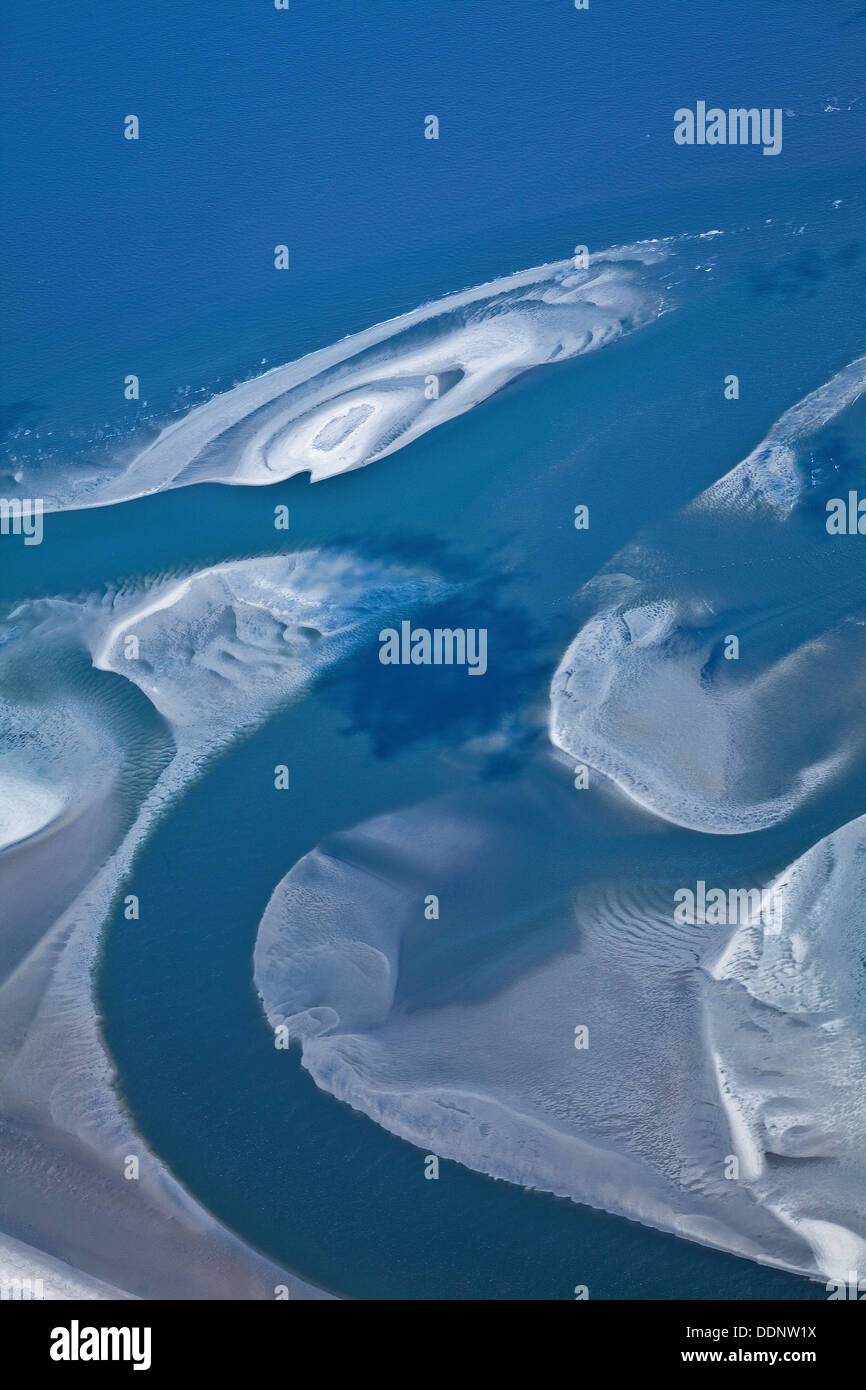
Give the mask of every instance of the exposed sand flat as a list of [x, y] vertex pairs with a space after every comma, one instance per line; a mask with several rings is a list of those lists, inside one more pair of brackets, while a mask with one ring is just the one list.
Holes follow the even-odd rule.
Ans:
[[773, 888], [779, 903], [778, 922], [741, 924], [713, 965], [705, 999], [707, 1035], [718, 1069], [720, 1084], [752, 1190], [760, 1202], [813, 1244], [816, 1260], [831, 1278], [844, 1280], [852, 1268], [862, 1270], [866, 1261], [866, 990], [863, 977], [863, 903], [866, 898], [866, 815], [844, 825], [814, 845], [779, 876]]
[[[862, 559], [846, 539], [828, 535], [824, 522], [826, 487], [843, 490], [861, 480], [864, 413], [856, 404], [866, 389], [866, 358], [859, 358], [786, 413], [758, 448], [719, 482], [615, 556], [582, 592], [591, 613], [567, 649], [551, 683], [550, 738], [559, 748], [603, 771], [642, 806], [682, 827], [718, 834], [742, 834], [776, 825], [852, 770], [866, 753], [866, 727], [861, 715], [866, 695], [866, 633]], [[822, 431], [830, 422], [851, 443], [847, 479], [821, 476]]]
[[121, 1300], [131, 1297], [120, 1289], [90, 1277], [72, 1266], [28, 1245], [0, 1235], [0, 1298], [7, 1300], [19, 1300], [43, 1299], [48, 1301]]
[[105, 794], [88, 802], [38, 834], [0, 854], [0, 978], [2, 982], [57, 918], [117, 844], [120, 838], [121, 811], [112, 790], [108, 789]]
[[663, 310], [663, 293], [654, 268], [670, 248], [655, 240], [595, 253], [585, 267], [568, 260], [539, 266], [443, 297], [267, 372], [218, 395], [169, 426], [112, 477], [54, 480], [54, 495], [45, 498], [45, 510], [100, 506], [204, 480], [239, 485], [264, 485], [307, 471], [315, 481], [368, 465], [391, 454], [433, 428], [471, 410], [527, 370], [590, 352], [654, 321]]
[[63, 802], [51, 786], [40, 786], [13, 772], [5, 772], [0, 762], [0, 852], [7, 847], [41, 830], [59, 814], [63, 807]]
[[[329, 1298], [257, 1254], [218, 1223], [174, 1180], [134, 1131], [113, 1093], [111, 1068], [102, 1047], [90, 994], [90, 972], [101, 919], [83, 913], [77, 925], [68, 913], [38, 941], [0, 987], [0, 1270], [9, 1269], [11, 1278], [43, 1278], [47, 1297], [210, 1299], [274, 1298], [277, 1286], [286, 1286], [294, 1298]], [[34, 865], [18, 857], [4, 863], [4, 885], [13, 897], [26, 898]], [[123, 1178], [125, 1156], [138, 1156], [141, 1176], [137, 1181]], [[4, 1235], [36, 1248], [36, 1257], [4, 1243]]]
[[[132, 1140], [130, 1152], [142, 1154], [142, 1180], [126, 1181], [114, 1167], [87, 1148], [54, 1129], [42, 1132], [37, 1126], [14, 1124], [0, 1120], [0, 1228], [0, 1269], [7, 1268], [3, 1250], [9, 1235], [37, 1248], [40, 1258], [28, 1271], [26, 1258], [16, 1251], [16, 1268], [45, 1280], [47, 1297], [250, 1300], [273, 1300], [282, 1285], [289, 1290], [289, 1298], [326, 1299], [332, 1296], [305, 1283], [255, 1252], [217, 1222], [174, 1183], [139, 1141]], [[63, 1292], [65, 1279], [74, 1291]], [[59, 1278], [60, 1290], [50, 1293]]]
[[[91, 1278], [122, 1288], [129, 1296], [163, 1298], [273, 1298], [278, 1285], [301, 1297], [327, 1297], [258, 1255], [220, 1225], [178, 1184], [137, 1135], [115, 1092], [113, 1069], [102, 1042], [92, 996], [92, 973], [101, 932], [142, 839], [212, 752], [299, 694], [317, 674], [377, 628], [381, 612], [411, 604], [439, 589], [430, 578], [360, 562], [350, 555], [308, 551], [304, 554], [230, 563], [136, 591], [76, 602], [50, 599], [19, 607], [0, 673], [26, 670], [33, 651], [53, 663], [55, 704], [65, 715], [64, 681], [81, 682], [81, 650], [89, 652], [85, 675], [92, 688], [81, 745], [98, 749], [108, 771], [121, 766], [126, 698], [138, 700], [174, 742], [148, 780], [135, 773], [122, 784], [127, 814], [120, 816], [112, 776], [77, 783], [70, 777], [63, 798], [65, 816], [0, 856], [5, 911], [0, 926], [0, 1196], [0, 1230]], [[37, 737], [23, 716], [20, 743], [34, 787], [42, 786], [45, 768], [65, 767], [52, 731], [68, 727], [53, 705], [43, 711]], [[129, 1181], [123, 1174], [127, 1156], [139, 1158], [140, 1176]], [[125, 638], [133, 630], [140, 645], [139, 656], [127, 657]]]
[[733, 508], [763, 506], [781, 518], [788, 514], [801, 495], [802, 481], [797, 466], [797, 452], [803, 440], [816, 433], [861, 397], [866, 390], [866, 355], [850, 363], [833, 377], [787, 411], [774, 425], [769, 434], [751, 454], [692, 503], [695, 510], [719, 507]]
[[[715, 994], [706, 974], [727, 929], [678, 925], [673, 920], [673, 888], [659, 868], [670, 851], [656, 836], [598, 839], [599, 801], [576, 797], [564, 770], [546, 765], [507, 785], [448, 795], [384, 816], [336, 836], [302, 859], [277, 886], [261, 923], [255, 956], [255, 978], [271, 1025], [285, 1024], [302, 1045], [304, 1063], [318, 1085], [425, 1150], [515, 1183], [556, 1193], [757, 1261], [824, 1278], [827, 1243], [754, 1184], [760, 1164], [731, 1182], [725, 1174], [728, 1157], [742, 1150], [740, 1110], [730, 1111], [706, 1034], [707, 1009]], [[855, 1230], [856, 1211], [816, 1194], [801, 1215]], [[435, 888], [443, 908], [440, 920], [424, 920], [424, 896]], [[577, 1025], [588, 1028], [588, 1047], [575, 1047]], [[764, 1105], [772, 1106], [773, 1076], [764, 1077]], [[738, 1037], [731, 1034], [729, 1055], [737, 1057]]]

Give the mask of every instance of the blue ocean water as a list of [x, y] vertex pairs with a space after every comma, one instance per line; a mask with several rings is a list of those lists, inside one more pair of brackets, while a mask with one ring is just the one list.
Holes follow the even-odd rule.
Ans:
[[[440, 750], [493, 727], [507, 709], [543, 703], [558, 659], [578, 626], [577, 590], [634, 533], [695, 495], [747, 454], [781, 414], [862, 351], [862, 327], [852, 309], [863, 280], [862, 18], [853, 4], [681, 4], [594, 3], [583, 13], [562, 0], [406, 7], [373, 0], [275, 9], [221, 1], [181, 11], [162, 3], [129, 14], [99, 3], [78, 14], [15, 16], [12, 38], [21, 60], [3, 98], [3, 119], [15, 132], [3, 174], [14, 193], [5, 226], [14, 282], [4, 281], [3, 405], [10, 471], [108, 457], [196, 399], [440, 295], [571, 251], [722, 229], [723, 241], [694, 245], [707, 283], [674, 314], [605, 352], [521, 379], [500, 396], [372, 467], [310, 487], [305, 476], [263, 490], [200, 485], [104, 509], [47, 516], [44, 547], [16, 550], [0, 574], [0, 600], [97, 590], [105, 584], [287, 548], [271, 526], [275, 502], [291, 507], [291, 546], [336, 545], [386, 560], [408, 554], [469, 582], [504, 655], [474, 706], [413, 707], [406, 689], [369, 689], [367, 668], [354, 664], [214, 764], [149, 839], [134, 868], [136, 891], [149, 906], [140, 930], [115, 920], [106, 934], [97, 991], [121, 1092], [144, 1136], [194, 1194], [243, 1236], [311, 1280], [351, 1297], [568, 1298], [580, 1282], [600, 1298], [824, 1297], [820, 1286], [563, 1201], [496, 1182], [449, 1163], [418, 1203], [419, 1152], [317, 1090], [294, 1056], [276, 1054], [249, 976], [255, 931], [274, 884], [298, 858], [334, 832], [472, 776], [443, 766]], [[751, 149], [682, 149], [671, 140], [672, 110], [699, 99], [790, 111], [780, 158]], [[860, 808], [862, 788], [853, 784], [753, 847], [753, 863], [777, 868]], [[576, 554], [571, 519], [578, 478], [581, 499], [609, 520]], [[295, 792], [288, 808], [261, 793], [275, 762], [292, 761]], [[717, 387], [730, 369], [748, 385], [733, 411]], [[120, 123], [129, 111], [141, 117], [141, 142], [123, 142]], [[143, 401], [123, 402], [126, 373], [141, 376]], [[273, 246], [291, 246], [291, 273], [274, 273]], [[427, 112], [440, 115], [441, 140], [422, 140]], [[533, 754], [529, 743], [499, 775], [512, 776]]]
[[[129, 14], [99, 0], [84, 12], [59, 12], [47, 31], [39, 15], [15, 15], [1, 113], [10, 136], [3, 155], [7, 189], [3, 401], [33, 428], [123, 429], [134, 409], [118, 385], [128, 370], [139, 372], [150, 411], [164, 412], [183, 390], [203, 391], [353, 331], [456, 288], [568, 253], [576, 241], [609, 244], [612, 205], [646, 200], [633, 234], [656, 237], [771, 214], [778, 190], [823, 172], [830, 198], [852, 196], [849, 172], [865, 154], [861, 104], [863, 21], [855, 6], [835, 0], [817, 15], [808, 0], [762, 4], [618, 3], [579, 13], [564, 0], [543, 0], [505, 9], [491, 0], [431, 7], [339, 0], [325, 9], [296, 2], [288, 12], [226, 0], [182, 9], [157, 0]], [[672, 140], [672, 110], [703, 95], [710, 101], [782, 106], [788, 111], [783, 156], [763, 159], [757, 150], [682, 148]], [[423, 119], [434, 107], [442, 122], [440, 141], [422, 141]], [[292, 272], [274, 275], [273, 245], [290, 244]], [[137, 143], [120, 138], [125, 114], [138, 114], [143, 134]]]

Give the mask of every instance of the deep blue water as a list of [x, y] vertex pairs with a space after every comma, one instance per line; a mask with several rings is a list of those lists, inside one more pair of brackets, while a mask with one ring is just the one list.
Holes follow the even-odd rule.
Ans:
[[[584, 1208], [496, 1183], [449, 1163], [418, 1199], [420, 1153], [318, 1091], [295, 1058], [277, 1054], [249, 982], [255, 927], [276, 880], [323, 836], [444, 785], [434, 748], [494, 722], [515, 695], [527, 707], [544, 699], [557, 658], [575, 631], [574, 592], [637, 529], [687, 500], [747, 453], [785, 409], [863, 350], [852, 286], [862, 282], [863, 103], [848, 108], [861, 89], [864, 20], [855, 3], [606, 3], [579, 14], [566, 0], [407, 6], [375, 0], [291, 7], [221, 1], [198, 7], [88, 5], [84, 11], [18, 12], [10, 22], [18, 62], [4, 93], [6, 210], [2, 406], [11, 453], [51, 467], [118, 439], [231, 382], [465, 285], [570, 253], [572, 247], [722, 228], [731, 239], [717, 278], [676, 316], [598, 356], [524, 379], [495, 400], [376, 466], [310, 488], [304, 477], [270, 489], [195, 487], [109, 509], [46, 518], [46, 545], [16, 552], [0, 574], [0, 599], [97, 589], [113, 580], [280, 548], [269, 522], [277, 500], [292, 507], [291, 545], [346, 544], [369, 555], [434, 555], [478, 586], [494, 623], [523, 634], [507, 665], [485, 684], [484, 707], [440, 724], [422, 714], [408, 737], [404, 712], [364, 698], [364, 676], [355, 667], [220, 759], [150, 839], [134, 870], [147, 918], [135, 933], [113, 923], [106, 939], [98, 993], [121, 1090], [145, 1137], [198, 1198], [247, 1238], [311, 1280], [356, 1297], [569, 1298], [578, 1282], [601, 1298], [824, 1297], [823, 1288]], [[671, 141], [672, 110], [699, 99], [791, 109], [780, 158], [749, 149], [683, 150]], [[610, 525], [575, 557], [570, 520], [577, 476], [582, 498], [610, 513]], [[824, 807], [766, 854], [796, 853], [842, 818], [841, 806]], [[297, 792], [286, 811], [260, 793], [288, 746]], [[721, 403], [717, 383], [733, 363], [748, 386], [735, 412]], [[141, 375], [143, 403], [122, 401], [125, 373]], [[292, 271], [274, 272], [275, 243], [291, 246]], [[122, 140], [122, 118], [139, 114], [142, 140]], [[441, 140], [422, 140], [427, 113], [441, 117]]]
[[[607, 244], [610, 204], [649, 198], [635, 235], [657, 235], [771, 215], [778, 188], [819, 170], [828, 176], [830, 198], [851, 195], [850, 169], [866, 155], [861, 91], [865, 21], [854, 0], [816, 7], [808, 0], [643, 3], [621, 0], [578, 13], [566, 0], [395, 5], [383, 0], [334, 0], [326, 6], [296, 0], [289, 12], [276, 12], [267, 0], [179, 6], [156, 0], [130, 10], [98, 0], [44, 15], [22, 9], [10, 19], [10, 57], [0, 108], [6, 138], [3, 405], [27, 408], [31, 428], [119, 426], [136, 407], [123, 402], [121, 378], [137, 370], [152, 410], [164, 411], [179, 388], [206, 389], [252, 372], [264, 356], [276, 362], [458, 287], [569, 252], [574, 243]], [[767, 159], [758, 150], [681, 148], [671, 140], [673, 109], [703, 99], [789, 108], [782, 156]], [[293, 270], [278, 275], [271, 264], [276, 243], [290, 245]], [[142, 121], [139, 142], [122, 139], [122, 119], [131, 112]], [[422, 139], [424, 117], [433, 111], [442, 120], [439, 142]], [[683, 221], [682, 200], [692, 196], [692, 215]]]

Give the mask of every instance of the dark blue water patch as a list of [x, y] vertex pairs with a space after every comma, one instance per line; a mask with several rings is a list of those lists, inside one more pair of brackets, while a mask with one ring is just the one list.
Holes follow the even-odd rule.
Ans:
[[[448, 664], [383, 664], [381, 657], [386, 641], [367, 642], [321, 687], [325, 696], [346, 712], [348, 733], [367, 732], [376, 755], [387, 756], [419, 738], [438, 740], [441, 747], [460, 743], [498, 727], [506, 716], [519, 710], [542, 682], [548, 668], [538, 653], [532, 618], [518, 603], [500, 597], [501, 581], [495, 578], [465, 585], [458, 596], [414, 611], [407, 630], [410, 657], [412, 632], [426, 632], [428, 641], [436, 629], [464, 633], [465, 662]], [[403, 643], [402, 622], [393, 631]]]
[[769, 262], [763, 255], [753, 259], [743, 268], [753, 294], [761, 296], [797, 297], [816, 293], [822, 284], [837, 270], [850, 271], [862, 260], [866, 246], [862, 240], [848, 239], [836, 246], [828, 248], [818, 239], [811, 235], [798, 238], [786, 255]]

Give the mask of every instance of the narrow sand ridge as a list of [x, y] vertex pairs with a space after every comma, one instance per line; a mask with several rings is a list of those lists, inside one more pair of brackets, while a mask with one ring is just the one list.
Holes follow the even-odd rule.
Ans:
[[829, 535], [825, 525], [825, 496], [866, 484], [866, 411], [855, 403], [866, 388], [866, 359], [861, 359], [786, 414], [757, 451], [683, 511], [613, 559], [582, 594], [594, 610], [564, 655], [551, 686], [550, 739], [571, 756], [599, 768], [644, 807], [681, 826], [722, 834], [749, 832], [775, 824], [851, 769], [866, 752], [866, 732], [861, 715], [866, 695], [866, 563], [855, 538]]
[[[726, 1178], [726, 1163], [737, 1151], [734, 1106], [778, 1114], [788, 1095], [782, 1067], [759, 1067], [760, 1039], [742, 1038], [735, 1024], [722, 1045], [707, 1043], [708, 1019], [723, 1018], [729, 989], [709, 974], [732, 929], [674, 924], [674, 882], [661, 878], [658, 832], [598, 837], [599, 802], [577, 797], [563, 768], [548, 764], [511, 783], [442, 797], [334, 836], [298, 863], [275, 889], [261, 924], [255, 952], [255, 978], [270, 1024], [285, 1024], [303, 1048], [303, 1063], [319, 1086], [423, 1149], [516, 1184], [539, 1187], [768, 1264], [824, 1278], [835, 1271], [844, 1233], [860, 1229], [852, 1182], [834, 1190], [830, 1169], [814, 1190], [785, 1168]], [[833, 1113], [851, 1149], [863, 1140], [862, 1113], [841, 1100]], [[802, 1070], [816, 1085], [802, 1094], [803, 1110], [819, 1111], [826, 1070], [807, 1057]], [[739, 1057], [760, 1096], [737, 1090]], [[726, 843], [714, 839], [700, 848], [704, 868]], [[425, 897], [439, 895], [440, 919], [425, 919]], [[589, 1028], [589, 1048], [575, 1048], [575, 1028]], [[698, 865], [684, 862], [675, 871], [693, 881]], [[726, 1089], [720, 1089], [719, 1056], [726, 1069]], [[819, 1234], [829, 1225], [835, 1230], [832, 1244]], [[788, 963], [796, 987], [797, 952]]]
[[748, 506], [761, 502], [783, 518], [797, 503], [803, 494], [804, 478], [798, 463], [803, 451], [803, 444], [858, 400], [866, 390], [866, 355], [855, 360], [785, 413], [775, 425], [765, 440], [744, 460], [703, 494], [693, 505], [712, 508], [721, 505], [729, 507]]
[[[143, 794], [132, 823], [116, 849], [70, 906], [0, 985], [0, 1227], [82, 1272], [143, 1297], [272, 1297], [279, 1283], [300, 1297], [324, 1297], [249, 1250], [201, 1209], [142, 1143], [116, 1099], [113, 1071], [100, 1039], [91, 993], [92, 972], [99, 936], [138, 847], [156, 820], [213, 751], [300, 693], [317, 674], [378, 628], [382, 616], [445, 590], [432, 580], [324, 551], [231, 563], [135, 592], [79, 603], [48, 599], [18, 608], [10, 623], [19, 643], [45, 651], [49, 631], [92, 652], [91, 679], [116, 685], [118, 672], [143, 690], [170, 727], [176, 751]], [[122, 1179], [124, 1158], [139, 1155], [142, 1178], [133, 1184]], [[54, 683], [62, 688], [63, 668], [58, 662]], [[41, 775], [32, 749], [34, 777]]]
[[[575, 269], [571, 260], [540, 266], [451, 295], [349, 337], [220, 394], [168, 427], [115, 477], [57, 481], [54, 496], [45, 495], [45, 510], [104, 505], [203, 480], [242, 485], [270, 484], [306, 470], [314, 482], [380, 460], [440, 424], [470, 410], [530, 368], [591, 352], [655, 320], [663, 308], [663, 293], [655, 266], [664, 259], [664, 243], [649, 242], [595, 254], [587, 269]], [[39, 493], [51, 492], [41, 480]]]

